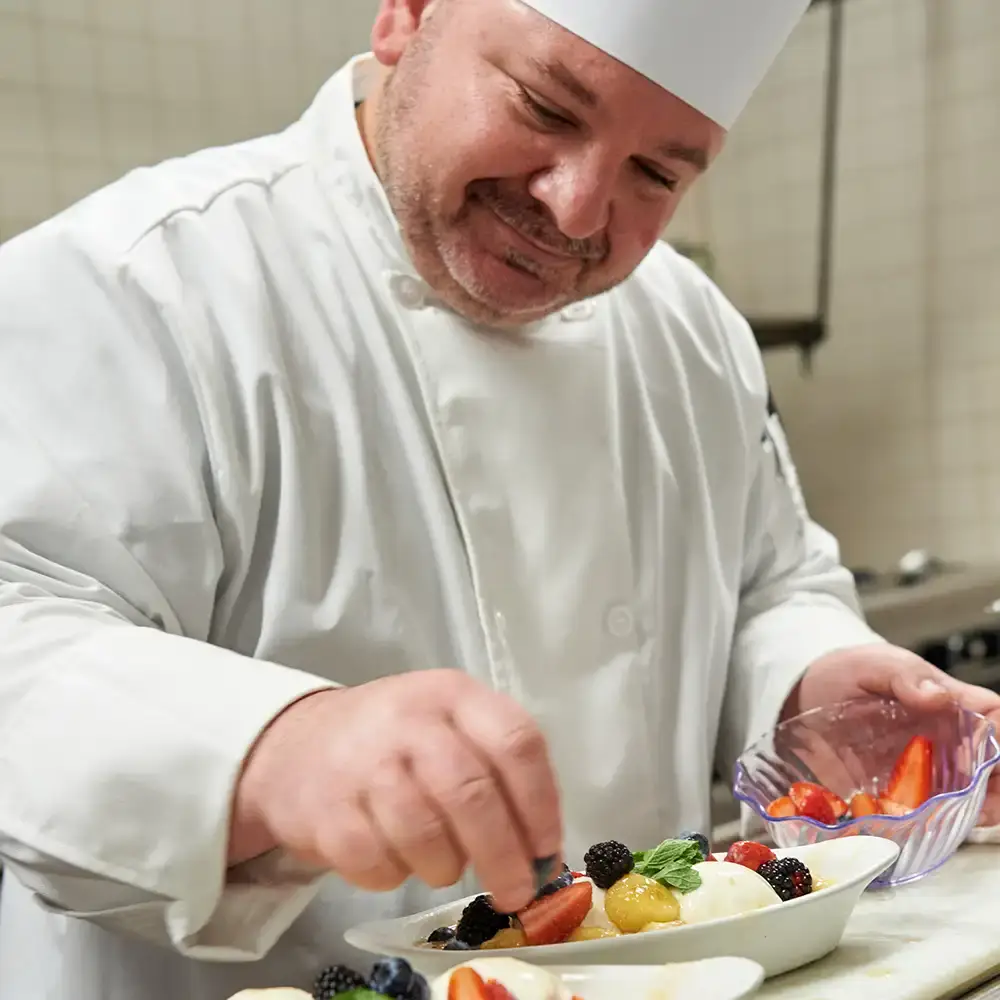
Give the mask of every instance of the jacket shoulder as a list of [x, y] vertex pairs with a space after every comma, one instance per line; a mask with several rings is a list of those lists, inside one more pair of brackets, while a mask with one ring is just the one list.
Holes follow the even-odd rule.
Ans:
[[768, 395], [766, 374], [761, 353], [748, 322], [715, 282], [693, 262], [664, 242], [659, 242], [633, 275], [639, 299], [662, 319], [659, 326], [665, 336], [673, 337], [686, 356], [711, 368], [723, 370], [741, 390], [754, 398], [766, 400]]
[[6, 258], [39, 253], [48, 258], [66, 253], [88, 259], [97, 271], [121, 267], [144, 238], [175, 218], [186, 214], [203, 215], [222, 197], [241, 188], [263, 193], [306, 161], [301, 127], [297, 124], [281, 133], [228, 146], [211, 148], [136, 169], [87, 196], [51, 218], [5, 244]]

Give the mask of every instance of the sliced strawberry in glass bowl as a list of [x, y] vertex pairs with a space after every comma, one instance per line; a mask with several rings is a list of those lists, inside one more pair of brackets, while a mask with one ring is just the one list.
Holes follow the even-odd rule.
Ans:
[[953, 856], [979, 818], [990, 770], [1000, 761], [1000, 744], [991, 721], [956, 705], [933, 711], [914, 710], [887, 698], [864, 698], [809, 712], [785, 721], [748, 748], [736, 764], [733, 795], [765, 821], [770, 839], [780, 848], [792, 848], [840, 837], [864, 835], [887, 838], [901, 847], [897, 862], [873, 882], [873, 887], [904, 884], [929, 874]]

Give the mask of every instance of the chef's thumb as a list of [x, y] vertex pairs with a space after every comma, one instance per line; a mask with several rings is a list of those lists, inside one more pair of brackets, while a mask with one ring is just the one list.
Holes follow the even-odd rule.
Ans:
[[933, 709], [942, 707], [952, 700], [952, 696], [946, 687], [934, 678], [914, 672], [902, 671], [892, 673], [889, 678], [889, 694], [905, 705], [919, 709]]

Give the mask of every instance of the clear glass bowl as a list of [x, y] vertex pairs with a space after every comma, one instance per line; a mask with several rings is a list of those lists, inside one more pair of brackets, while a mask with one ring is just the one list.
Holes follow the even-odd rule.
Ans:
[[[766, 823], [771, 837], [780, 848], [796, 847], [845, 836], [869, 835], [893, 840], [902, 850], [896, 863], [872, 883], [873, 887], [899, 885], [924, 877], [944, 863], [957, 850], [976, 823], [984, 801], [990, 769], [1000, 760], [1000, 749], [993, 725], [987, 718], [956, 706], [932, 712], [910, 710], [898, 702], [879, 698], [865, 698], [807, 712], [784, 722], [748, 749], [735, 764], [734, 797], [754, 810]], [[806, 817], [775, 818], [766, 813], [769, 802], [787, 794], [792, 782], [809, 781], [824, 785], [847, 802], [856, 791], [884, 791], [898, 755], [914, 735], [925, 735], [933, 742], [934, 795], [914, 812], [898, 817], [874, 816], [845, 820], [832, 827]]]

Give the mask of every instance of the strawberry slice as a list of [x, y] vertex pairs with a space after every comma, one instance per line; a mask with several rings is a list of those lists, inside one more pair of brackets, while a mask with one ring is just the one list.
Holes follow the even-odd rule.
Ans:
[[489, 980], [485, 985], [485, 997], [489, 1000], [517, 1000], [511, 992], [502, 984], [496, 980]]
[[826, 790], [819, 786], [808, 782], [797, 782], [792, 785], [789, 791], [789, 796], [794, 804], [798, 815], [816, 820], [827, 825], [833, 825], [837, 819], [834, 809], [827, 796]]
[[877, 813], [882, 815], [893, 816], [903, 816], [908, 814], [914, 810], [906, 806], [892, 800], [886, 797], [880, 797], [877, 802]]
[[843, 799], [827, 788], [822, 789], [834, 813], [836, 820], [840, 820], [846, 816], [848, 812], [848, 804]]
[[789, 796], [782, 796], [769, 803], [766, 810], [769, 815], [775, 818], [785, 818], [797, 815], [795, 804]]
[[[829, 804], [834, 817], [834, 821], [839, 819], [846, 815], [848, 807], [846, 802], [826, 787], [812, 782], [796, 782], [790, 787], [789, 796], [794, 804], [798, 805], [798, 799], [809, 795], [818, 793], [824, 797]], [[805, 815], [799, 807], [800, 814]]]
[[[467, 967], [455, 969], [449, 981], [448, 994], [448, 1000], [491, 1000], [490, 995], [487, 991], [487, 985], [474, 969]], [[496, 998], [496, 1000], [503, 1000], [503, 998]]]
[[884, 798], [913, 810], [918, 808], [930, 797], [933, 773], [933, 746], [930, 740], [922, 736], [915, 736], [909, 742], [896, 761]]
[[879, 810], [877, 802], [874, 797], [867, 793], [856, 793], [851, 799], [849, 809], [851, 816], [855, 818], [877, 814]]
[[561, 943], [581, 925], [591, 909], [593, 897], [593, 884], [588, 881], [581, 881], [559, 890], [553, 894], [535, 901], [517, 915], [525, 934], [529, 946]]

